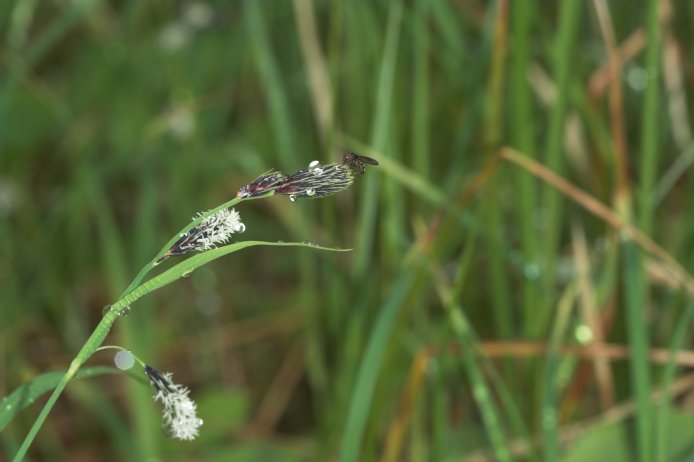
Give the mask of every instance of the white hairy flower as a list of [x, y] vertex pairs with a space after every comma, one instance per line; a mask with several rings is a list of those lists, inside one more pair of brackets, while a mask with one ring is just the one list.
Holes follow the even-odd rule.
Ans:
[[245, 232], [245, 225], [241, 222], [239, 213], [233, 209], [223, 209], [218, 212], [204, 219], [198, 226], [192, 229], [199, 231], [196, 240], [200, 245], [195, 248], [198, 250], [208, 250], [214, 248], [219, 244], [226, 243], [233, 233], [241, 232]]
[[170, 372], [162, 374], [149, 366], [145, 366], [145, 373], [148, 377], [152, 385], [157, 391], [154, 400], [162, 402], [164, 407], [163, 414], [163, 420], [172, 437], [177, 439], [189, 441], [194, 439], [198, 436], [199, 428], [203, 422], [196, 414], [196, 404], [189, 396], [189, 391], [187, 387], [174, 383]]
[[[240, 233], [245, 231], [245, 226], [241, 221], [239, 213], [233, 209], [223, 209], [206, 218], [187, 232], [181, 235], [178, 241], [170, 248], [168, 252], [161, 257], [158, 262], [170, 256], [181, 255], [194, 250], [201, 251], [209, 250], [227, 242], [234, 233]], [[199, 213], [198, 217], [204, 215]]]

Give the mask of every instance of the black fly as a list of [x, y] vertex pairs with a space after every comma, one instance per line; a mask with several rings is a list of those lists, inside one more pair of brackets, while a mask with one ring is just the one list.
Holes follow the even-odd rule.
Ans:
[[365, 164], [374, 165], [379, 165], [378, 161], [369, 157], [359, 155], [355, 153], [349, 153], [343, 155], [343, 164], [349, 164], [357, 168], [360, 174], [364, 175], [365, 169]]

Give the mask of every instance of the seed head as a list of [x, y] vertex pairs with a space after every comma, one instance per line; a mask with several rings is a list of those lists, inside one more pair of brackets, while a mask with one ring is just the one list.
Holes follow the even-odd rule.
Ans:
[[[245, 231], [245, 225], [241, 222], [239, 214], [233, 209], [223, 209], [204, 219], [197, 225], [182, 235], [179, 239], [159, 261], [164, 259], [169, 256], [174, 256], [184, 254], [194, 250], [201, 251], [209, 250], [215, 248], [217, 245], [226, 243], [230, 239], [232, 234]], [[199, 213], [198, 217], [204, 215]]]
[[330, 195], [346, 189], [352, 185], [354, 178], [354, 173], [347, 165], [334, 163], [322, 165], [316, 161], [312, 161], [308, 168], [302, 170], [291, 176], [274, 190], [279, 194], [289, 195], [291, 200], [295, 200], [298, 198], [318, 198]]
[[149, 366], [145, 366], [145, 372], [151, 384], [157, 392], [154, 396], [154, 400], [162, 402], [164, 407], [163, 416], [164, 425], [168, 428], [172, 437], [181, 440], [192, 440], [196, 438], [199, 432], [199, 428], [204, 422], [196, 416], [196, 403], [189, 398], [189, 390], [185, 387], [181, 385], [173, 383], [171, 373], [161, 373], [155, 369]]
[[274, 170], [270, 170], [257, 178], [252, 182], [242, 187], [237, 193], [237, 197], [242, 198], [252, 197], [264, 194], [274, 190], [289, 178], [284, 173]]

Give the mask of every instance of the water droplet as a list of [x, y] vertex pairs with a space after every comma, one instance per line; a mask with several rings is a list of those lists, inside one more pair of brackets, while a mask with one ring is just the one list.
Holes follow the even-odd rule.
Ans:
[[588, 326], [583, 324], [576, 327], [574, 334], [575, 337], [578, 342], [584, 345], [590, 344], [593, 339], [593, 334], [592, 329]]
[[126, 315], [130, 314], [131, 308], [130, 306], [127, 306], [123, 308], [118, 312], [118, 316], [121, 317], [128, 316]]
[[530, 280], [534, 280], [538, 278], [540, 274], [540, 269], [538, 265], [533, 263], [528, 263], [530, 264], [525, 265], [523, 271], [526, 278]]
[[204, 423], [203, 420], [204, 419], [198, 419], [198, 426], [200, 426]]
[[634, 66], [629, 69], [626, 74], [626, 79], [628, 86], [635, 91], [639, 92], [643, 91], [647, 87], [649, 79], [649, 74], [647, 70], [640, 67]]
[[193, 271], [192, 270], [188, 270], [190, 271], [187, 271], [183, 273], [182, 273], [181, 277], [186, 278], [187, 278], [191, 275]]
[[309, 167], [309, 169], [312, 169], [319, 165], [319, 161], [317, 160], [313, 160], [315, 161], [310, 162]]
[[133, 355], [128, 351], [118, 351], [114, 358], [114, 362], [117, 368], [123, 370], [127, 370], [133, 367], [135, 360]]
[[111, 311], [112, 307], [110, 304], [105, 306], [104, 307], [102, 310], [102, 315], [104, 315], [110, 311]]
[[308, 196], [312, 196], [315, 195], [315, 190], [311, 189], [307, 189], [306, 191], [306, 195]]
[[285, 242], [282, 240], [278, 240], [277, 242], [278, 244], [282, 244]]
[[294, 202], [295, 201], [297, 200], [296, 196], [292, 194], [292, 195], [289, 196], [289, 199]]

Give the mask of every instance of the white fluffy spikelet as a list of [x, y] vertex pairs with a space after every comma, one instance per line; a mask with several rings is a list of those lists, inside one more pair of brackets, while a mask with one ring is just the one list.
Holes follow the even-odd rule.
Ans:
[[196, 404], [189, 396], [189, 391], [187, 387], [174, 383], [170, 372], [162, 374], [147, 365], [145, 371], [152, 385], [158, 391], [154, 397], [155, 401], [161, 401], [164, 407], [163, 414], [163, 420], [172, 437], [177, 439], [189, 441], [194, 439], [198, 436], [199, 428], [203, 422], [196, 414]]
[[[170, 256], [175, 256], [184, 254], [193, 251], [204, 251], [212, 249], [221, 244], [227, 243], [234, 233], [241, 233], [245, 231], [245, 226], [241, 221], [239, 213], [233, 209], [222, 209], [204, 219], [197, 225], [192, 228], [187, 232], [181, 235], [177, 242], [157, 261], [157, 264]], [[194, 220], [204, 214], [200, 213]]]

